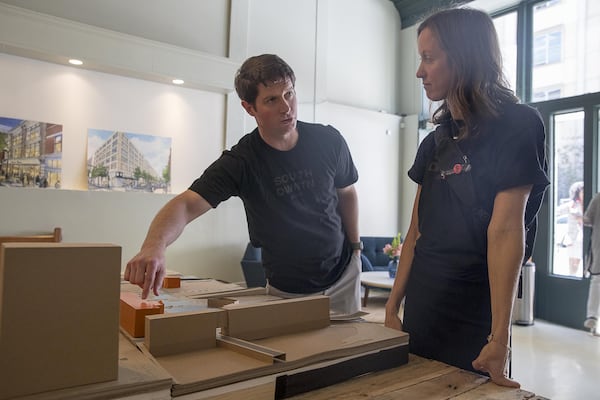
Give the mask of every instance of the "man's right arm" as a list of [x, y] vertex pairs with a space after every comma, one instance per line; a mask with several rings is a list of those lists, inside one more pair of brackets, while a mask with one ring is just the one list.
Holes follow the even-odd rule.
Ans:
[[124, 279], [136, 284], [142, 288], [142, 298], [146, 299], [152, 288], [154, 294], [158, 296], [158, 290], [161, 286], [166, 273], [165, 260], [165, 249], [178, 238], [187, 224], [212, 208], [210, 204], [201, 196], [193, 191], [187, 190], [168, 202], [157, 214], [153, 220], [140, 250], [127, 264], [124, 275]]

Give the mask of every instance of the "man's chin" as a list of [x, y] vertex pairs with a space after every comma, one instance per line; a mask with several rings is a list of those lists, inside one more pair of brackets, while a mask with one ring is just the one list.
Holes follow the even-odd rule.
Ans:
[[296, 119], [292, 119], [294, 120], [284, 121], [281, 123], [281, 127], [284, 131], [288, 131], [288, 132], [296, 129], [297, 121]]

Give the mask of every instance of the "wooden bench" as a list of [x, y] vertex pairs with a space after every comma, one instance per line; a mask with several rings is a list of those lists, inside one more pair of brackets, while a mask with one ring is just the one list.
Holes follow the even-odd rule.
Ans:
[[29, 235], [0, 236], [0, 243], [19, 242], [55, 242], [57, 243], [62, 241], [62, 231], [60, 227], [55, 227], [52, 233]]

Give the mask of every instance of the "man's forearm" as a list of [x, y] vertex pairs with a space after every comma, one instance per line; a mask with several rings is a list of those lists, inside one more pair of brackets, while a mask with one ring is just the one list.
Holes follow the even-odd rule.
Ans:
[[147, 234], [142, 246], [142, 248], [149, 247], [160, 247], [165, 248], [175, 241], [181, 234], [188, 223], [211, 208], [208, 202], [200, 196], [188, 190], [169, 201], [157, 214], [151, 223]]
[[340, 214], [346, 235], [350, 242], [358, 242], [360, 238], [358, 223], [358, 217], [359, 213], [358, 208], [358, 197], [355, 189], [353, 185], [342, 189], [338, 189], [338, 211]]

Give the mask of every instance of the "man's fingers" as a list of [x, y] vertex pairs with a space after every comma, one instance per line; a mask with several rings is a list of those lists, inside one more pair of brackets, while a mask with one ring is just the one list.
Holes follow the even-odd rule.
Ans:
[[162, 288], [163, 281], [166, 274], [166, 270], [164, 269], [159, 269], [156, 273], [156, 277], [154, 282], [153, 289], [154, 294], [158, 297], [159, 294], [158, 290]]
[[158, 291], [162, 286], [162, 281], [166, 272], [162, 266], [162, 261], [160, 257], [156, 257], [151, 254], [149, 255], [140, 253], [133, 259], [127, 263], [124, 275], [124, 279], [139, 286], [142, 290], [141, 299], [146, 299], [152, 289], [154, 294], [158, 295]]
[[146, 264], [142, 262], [138, 262], [136, 266], [135, 271], [133, 274], [133, 280], [129, 281], [132, 283], [137, 284], [141, 286], [145, 281], [145, 277], [147, 268]]
[[124, 280], [125, 280], [129, 281], [130, 273], [131, 269], [130, 264], [129, 262], [126, 266], [126, 268], [124, 274]]
[[[148, 268], [147, 267], [146, 272], [145, 279], [143, 283], [142, 299], [146, 299], [149, 293], [151, 288], [153, 288], [155, 283], [155, 274], [153, 270]], [[155, 289], [154, 293], [158, 295], [158, 293]]]

